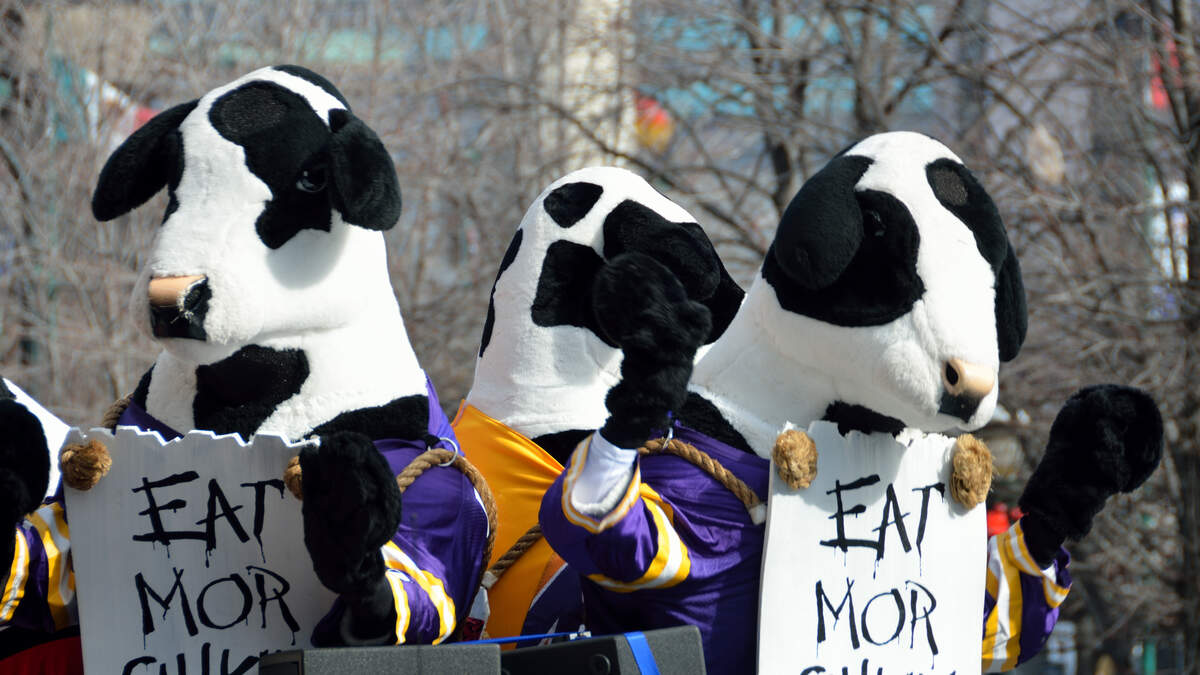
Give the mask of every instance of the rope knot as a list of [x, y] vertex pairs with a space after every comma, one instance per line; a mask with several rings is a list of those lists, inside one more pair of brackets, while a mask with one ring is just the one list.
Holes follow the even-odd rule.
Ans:
[[92, 439], [85, 444], [71, 443], [64, 446], [60, 453], [60, 463], [62, 476], [65, 483], [72, 488], [82, 491], [91, 490], [110, 469], [112, 465], [112, 459], [105, 445], [98, 440]]
[[298, 455], [290, 458], [287, 466], [283, 474], [283, 480], [289, 491], [299, 500], [303, 501], [302, 478], [302, 472]]
[[950, 489], [952, 497], [968, 510], [983, 502], [990, 488], [993, 472], [993, 460], [990, 451], [984, 443], [970, 434], [964, 434], [956, 439], [951, 461], [952, 467], [950, 482]]
[[814, 441], [803, 431], [796, 429], [787, 429], [777, 436], [772, 452], [772, 459], [779, 477], [793, 489], [807, 488], [816, 476], [818, 455]]

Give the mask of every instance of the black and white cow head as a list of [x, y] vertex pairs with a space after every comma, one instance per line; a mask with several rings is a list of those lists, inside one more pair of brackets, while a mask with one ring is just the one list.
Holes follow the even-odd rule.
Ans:
[[[979, 428], [991, 418], [997, 399], [999, 363], [1016, 357], [1026, 332], [1026, 307], [1018, 263], [994, 203], [957, 156], [938, 141], [916, 133], [896, 132], [872, 136], [847, 149], [806, 182], [785, 211], [758, 281], [748, 294], [744, 309], [755, 330], [736, 339], [756, 341], [772, 358], [761, 370], [775, 369], [743, 410], [774, 408], [782, 420], [804, 424], [824, 416], [852, 429], [896, 432], [905, 427], [929, 431]], [[718, 392], [726, 386], [713, 377], [722, 363], [704, 364], [697, 365], [698, 391]], [[718, 360], [769, 358], [731, 354], [732, 344]], [[753, 413], [730, 414], [726, 405], [726, 417], [754, 417]]]
[[136, 322], [182, 359], [209, 362], [266, 336], [339, 328], [363, 310], [376, 289], [388, 289], [381, 231], [394, 225], [400, 214], [400, 191], [391, 159], [376, 135], [351, 113], [343, 96], [324, 78], [299, 66], [264, 68], [156, 116], [121, 145], [105, 164], [93, 197], [93, 212], [100, 221], [115, 218], [133, 209], [166, 186], [171, 200], [132, 297]]
[[466, 402], [535, 440], [551, 451], [573, 448], [578, 437], [600, 427], [608, 414], [603, 401], [608, 390], [619, 378], [621, 353], [597, 325], [592, 306], [592, 281], [606, 262], [623, 253], [636, 251], [649, 255], [675, 273], [691, 297], [705, 303], [712, 311], [713, 329], [708, 341], [716, 340], [736, 312], [744, 294], [725, 269], [711, 243], [693, 217], [634, 173], [614, 167], [593, 167], [573, 172], [550, 185], [528, 209], [502, 260], [489, 303], [474, 380]]
[[805, 336], [806, 350], [833, 371], [843, 403], [857, 405], [925, 431], [978, 428], [990, 420], [997, 398], [999, 362], [1015, 358], [1026, 332], [1025, 302], [1018, 263], [994, 203], [960, 159], [939, 142], [919, 134], [900, 132], [872, 136], [847, 150], [806, 183], [787, 209], [763, 267], [763, 277], [774, 289], [785, 314], [779, 319], [797, 336]]

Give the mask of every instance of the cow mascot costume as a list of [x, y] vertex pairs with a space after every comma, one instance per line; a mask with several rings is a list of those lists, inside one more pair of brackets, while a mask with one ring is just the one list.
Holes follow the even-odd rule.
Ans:
[[[412, 351], [388, 276], [383, 231], [395, 225], [400, 213], [400, 191], [391, 158], [377, 136], [351, 112], [345, 98], [323, 77], [296, 65], [261, 69], [156, 116], [115, 150], [103, 169], [92, 201], [96, 218], [107, 221], [132, 210], [166, 186], [170, 198], [160, 231], [133, 290], [133, 320], [164, 348], [114, 421], [175, 438], [191, 428], [241, 436], [269, 433], [292, 439], [314, 439], [287, 474], [288, 485], [303, 496], [304, 540], [320, 582], [339, 596], [311, 638], [315, 645], [438, 643], [453, 635], [479, 584], [490, 532], [488, 515], [474, 482], [457, 468], [458, 446], [432, 386]], [[433, 450], [440, 458], [402, 493], [395, 477], [417, 457]]]
[[542, 494], [557, 477], [575, 445], [605, 421], [604, 397], [620, 377], [621, 349], [599, 326], [591, 300], [593, 284], [601, 272], [633, 253], [648, 256], [678, 277], [688, 297], [703, 304], [714, 318], [705, 342], [713, 342], [733, 317], [744, 294], [722, 265], [712, 244], [691, 215], [629, 170], [612, 167], [592, 167], [572, 172], [549, 185], [527, 210], [502, 260], [490, 298], [473, 384], [453, 423], [471, 462], [481, 470], [496, 495], [499, 522], [496, 547], [485, 585], [490, 606], [487, 634], [498, 637], [574, 630], [580, 625], [578, 576], [545, 544], [536, 523]]
[[54, 457], [69, 429], [65, 424], [10, 381], [0, 379], [0, 426], [6, 441], [0, 446], [0, 509], [6, 525], [14, 528], [14, 532], [0, 540], [0, 559], [3, 563], [0, 602], [0, 673], [19, 675], [27, 673], [82, 673], [82, 662], [69, 558], [58, 555], [59, 548], [65, 548], [67, 527]]
[[[939, 142], [915, 133], [887, 133], [868, 138], [841, 153], [804, 185], [786, 210], [760, 273], [728, 329], [697, 362], [686, 385], [692, 352], [708, 328], [702, 307], [687, 299], [676, 280], [650, 260], [631, 261], [636, 268], [598, 280], [594, 301], [601, 328], [624, 350], [623, 379], [607, 396], [610, 416], [600, 431], [579, 444], [565, 470], [545, 495], [539, 517], [548, 542], [582, 576], [589, 628], [605, 633], [695, 623], [701, 631], [709, 673], [736, 673], [753, 671], [770, 457], [801, 486], [811, 479], [819, 447], [798, 451], [793, 432], [780, 434], [788, 422], [802, 429], [826, 419], [844, 436], [871, 439], [913, 438], [934, 432], [978, 429], [989, 420], [996, 403], [998, 365], [1016, 356], [1025, 335], [1026, 311], [1018, 264], [993, 202], [959, 159]], [[1026, 516], [989, 542], [982, 620], [981, 670], [1009, 670], [1041, 649], [1070, 585], [1063, 541], [1084, 536], [1109, 495], [1134, 489], [1150, 475], [1161, 456], [1162, 424], [1155, 404], [1140, 390], [1110, 385], [1082, 389], [1059, 411], [1045, 452], [1019, 502]], [[812, 635], [796, 635], [798, 653], [813, 653]], [[981, 664], [943, 663], [951, 669], [980, 671]], [[669, 440], [651, 442], [667, 428]], [[985, 565], [982, 556], [961, 565]], [[675, 318], [665, 327], [655, 317]]]

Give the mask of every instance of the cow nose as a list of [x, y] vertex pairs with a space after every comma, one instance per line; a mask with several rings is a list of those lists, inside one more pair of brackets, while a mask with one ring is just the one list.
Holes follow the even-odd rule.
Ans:
[[152, 277], [148, 286], [148, 294], [151, 331], [155, 337], [167, 337], [206, 340], [207, 336], [203, 326], [211, 293], [205, 276]]
[[205, 276], [197, 275], [187, 276], [157, 277], [150, 279], [148, 287], [148, 298], [151, 305], [157, 307], [170, 307], [180, 305], [189, 289], [197, 283], [205, 280]]
[[943, 392], [940, 403], [939, 412], [952, 415], [966, 421], [972, 417], [982, 401], [991, 391], [995, 383], [996, 375], [995, 369], [987, 366], [972, 363], [956, 358], [951, 358], [945, 362], [942, 373]]
[[943, 371], [943, 383], [945, 391], [951, 395], [958, 396], [966, 396], [982, 399], [991, 391], [995, 382], [995, 372], [992, 368], [972, 363], [957, 358], [953, 358], [946, 361]]

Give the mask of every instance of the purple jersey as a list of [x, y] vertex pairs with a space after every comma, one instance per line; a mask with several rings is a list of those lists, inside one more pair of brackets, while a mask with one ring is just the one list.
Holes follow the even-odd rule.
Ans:
[[15, 530], [14, 556], [9, 570], [5, 570], [3, 593], [0, 597], [0, 631], [14, 626], [50, 634], [76, 624], [75, 592], [74, 577], [69, 554], [69, 532], [60, 493], [23, 520]]
[[[568, 496], [585, 463], [590, 438], [578, 446], [567, 467], [545, 495], [539, 515], [544, 534], [556, 551], [583, 575], [585, 611], [589, 628], [603, 634], [687, 624], [697, 625], [701, 633], [707, 668], [710, 673], [752, 672], [755, 663], [759, 583], [764, 527], [753, 523], [744, 505], [727, 489], [701, 469], [671, 454], [641, 456], [623, 498], [611, 512], [598, 517], [579, 512]], [[1024, 661], [1042, 647], [1057, 616], [1057, 608], [1069, 585], [1064, 551], [1048, 575], [1003, 553], [1013, 545], [1001, 535], [989, 543], [989, 579], [984, 624], [993, 627], [991, 641], [985, 637], [984, 648], [1007, 649], [1010, 642]], [[674, 437], [710, 455], [766, 501], [769, 463], [760, 457], [741, 451], [676, 423]], [[1052, 583], [1055, 593], [1020, 593], [1027, 583], [1042, 588], [1043, 582]], [[1006, 583], [992, 584], [994, 567]], [[996, 621], [1000, 614], [1019, 620]], [[1019, 617], [1043, 617], [1041, 622]]]

